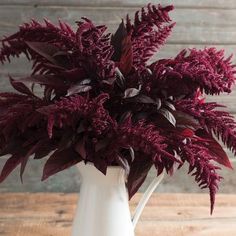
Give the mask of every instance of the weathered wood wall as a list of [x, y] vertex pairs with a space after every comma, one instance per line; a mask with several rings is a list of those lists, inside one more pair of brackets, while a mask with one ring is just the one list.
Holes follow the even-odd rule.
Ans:
[[[190, 47], [203, 48], [206, 46], [214, 46], [220, 49], [224, 48], [227, 55], [236, 52], [236, 0], [175, 0], [171, 1], [167, 0], [153, 0], [152, 3], [174, 4], [176, 9], [170, 14], [177, 23], [172, 35], [169, 39], [167, 43], [156, 56], [156, 58], [164, 58], [173, 56], [182, 49]], [[56, 23], [58, 19], [67, 21], [75, 26], [74, 22], [84, 15], [94, 20], [98, 24], [106, 24], [110, 32], [114, 32], [123, 17], [128, 13], [132, 15], [137, 9], [151, 1], [139, 0], [40, 0], [0, 0], [0, 36], [9, 34], [17, 30], [17, 26], [23, 22], [27, 22], [32, 18], [39, 20], [47, 18]], [[37, 167], [41, 164], [40, 161], [36, 163], [31, 163], [26, 174], [25, 185], [21, 186], [15, 173], [4, 185], [0, 185], [0, 191], [74, 191], [79, 184], [76, 170], [72, 169], [54, 177], [45, 184], [38, 183], [39, 175], [43, 169]], [[10, 90], [7, 78], [8, 73], [15, 75], [24, 75], [29, 71], [30, 67], [26, 60], [22, 59], [22, 61], [14, 61], [11, 65], [0, 66], [0, 91]], [[171, 182], [166, 184], [161, 187], [161, 191], [172, 191], [197, 190], [197, 188], [193, 188], [186, 177], [186, 170], [182, 170], [177, 176], [177, 185], [175, 179], [169, 179], [165, 182]], [[236, 90], [230, 95], [222, 95], [215, 99], [227, 105], [232, 113], [236, 116]], [[236, 173], [223, 171], [226, 181], [223, 189], [226, 193], [234, 191], [232, 182], [236, 179]], [[0, 162], [0, 168], [4, 162], [4, 157]]]

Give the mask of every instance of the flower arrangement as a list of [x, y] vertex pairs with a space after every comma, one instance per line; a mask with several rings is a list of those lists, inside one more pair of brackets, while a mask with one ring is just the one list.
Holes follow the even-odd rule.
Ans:
[[[19, 165], [21, 179], [30, 156], [39, 159], [49, 156], [44, 168], [42, 180], [82, 161], [94, 163], [95, 167], [105, 174], [108, 166], [119, 165], [127, 171], [127, 186], [130, 198], [135, 194], [144, 181], [151, 167], [156, 166], [158, 176], [165, 170], [168, 174], [172, 174], [176, 167], [181, 168], [185, 162], [189, 165], [189, 170], [201, 188], [209, 188], [212, 212], [219, 183], [222, 177], [217, 173], [221, 165], [232, 168], [229, 159], [217, 139], [222, 140], [225, 145], [236, 154], [236, 123], [227, 111], [219, 109], [223, 106], [214, 102], [205, 102], [203, 94], [218, 95], [224, 92], [230, 93], [235, 80], [235, 70], [230, 57], [225, 59], [223, 50], [218, 51], [214, 48], [207, 48], [202, 50], [188, 49], [181, 51], [175, 58], [158, 60], [150, 64], [150, 59], [165, 42], [175, 24], [168, 15], [173, 6], [149, 5], [136, 13], [133, 21], [128, 17], [123, 20], [114, 34], [107, 34], [105, 25], [97, 26], [86, 17], [77, 23], [78, 28], [74, 31], [68, 24], [59, 21], [59, 27], [46, 20], [42, 24], [34, 20], [21, 26], [18, 32], [1, 40], [0, 59], [2, 63], [9, 61], [11, 57], [19, 57], [22, 53], [33, 63], [32, 72], [28, 77], [20, 78], [9, 77], [11, 85], [18, 92], [14, 93], [8, 92], [0, 93], [0, 144], [1, 156], [11, 154], [0, 173], [0, 182], [4, 181], [9, 174]], [[42, 93], [37, 93], [35, 87], [41, 85]]]

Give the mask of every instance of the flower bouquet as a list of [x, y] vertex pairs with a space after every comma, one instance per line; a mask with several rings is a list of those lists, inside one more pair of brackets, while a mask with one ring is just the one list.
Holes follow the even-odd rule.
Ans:
[[47, 20], [42, 23], [33, 20], [20, 26], [18, 32], [1, 39], [0, 61], [4, 63], [23, 54], [32, 62], [32, 73], [22, 79], [9, 76], [10, 84], [17, 92], [0, 92], [0, 156], [11, 154], [0, 173], [0, 183], [19, 165], [21, 180], [29, 158], [40, 159], [49, 156], [44, 168], [42, 180], [47, 178], [80, 162], [91, 163], [105, 175], [109, 166], [121, 166], [127, 174], [126, 184], [130, 198], [135, 194], [144, 181], [151, 167], [155, 167], [159, 176], [164, 171], [171, 175], [186, 163], [200, 188], [209, 188], [212, 213], [215, 197], [221, 177], [218, 172], [221, 166], [232, 167], [228, 158], [218, 140], [222, 141], [229, 149], [236, 153], [236, 124], [232, 115], [222, 109], [223, 105], [203, 100], [205, 95], [218, 95], [224, 92], [230, 93], [235, 80], [235, 70], [230, 57], [225, 59], [223, 51], [212, 48], [206, 48], [202, 50], [188, 49], [181, 51], [176, 57], [149, 62], [151, 58], [165, 42], [175, 24], [169, 17], [172, 6], [163, 7], [150, 4], [136, 13], [132, 21], [129, 16], [122, 21], [114, 34], [107, 33], [105, 25], [95, 25], [91, 20], [84, 18], [76, 23], [78, 27], [75, 31], [67, 24], [60, 21], [58, 27]]

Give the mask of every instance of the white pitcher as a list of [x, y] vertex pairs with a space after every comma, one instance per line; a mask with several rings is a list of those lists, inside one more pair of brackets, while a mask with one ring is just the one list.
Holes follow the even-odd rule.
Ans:
[[82, 162], [77, 165], [82, 179], [82, 182], [80, 190], [79, 201], [77, 207], [72, 229], [72, 236], [134, 236], [134, 229], [143, 209], [154, 190], [161, 181], [163, 177], [163, 174], [154, 179], [143, 196], [137, 207], [134, 215], [132, 219], [131, 218], [128, 201], [128, 195], [125, 183], [126, 177], [124, 169], [120, 167], [108, 167], [106, 176], [103, 174], [90, 163], [85, 164]]

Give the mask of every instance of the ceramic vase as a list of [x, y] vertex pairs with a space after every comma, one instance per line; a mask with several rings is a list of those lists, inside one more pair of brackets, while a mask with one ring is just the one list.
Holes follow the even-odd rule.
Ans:
[[72, 236], [135, 236], [134, 230], [143, 209], [154, 190], [161, 181], [163, 177], [163, 174], [156, 178], [150, 185], [139, 202], [133, 217], [131, 215], [128, 202], [128, 193], [126, 187], [126, 175], [124, 169], [120, 167], [108, 167], [106, 176], [98, 170], [97, 170], [91, 162], [86, 164], [81, 162], [78, 167], [82, 182], [79, 195], [79, 199], [72, 228]]

